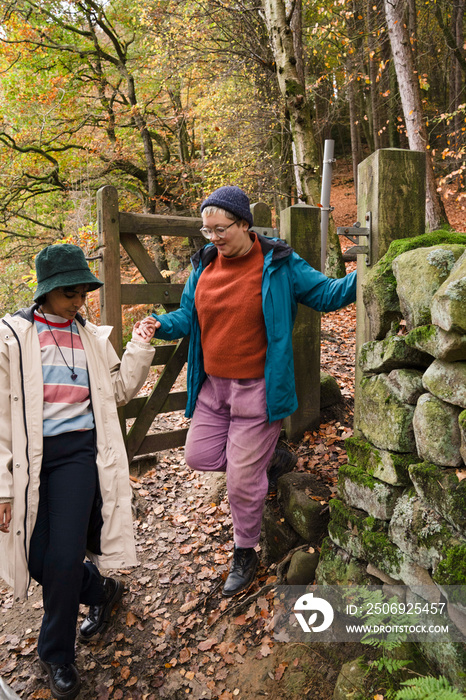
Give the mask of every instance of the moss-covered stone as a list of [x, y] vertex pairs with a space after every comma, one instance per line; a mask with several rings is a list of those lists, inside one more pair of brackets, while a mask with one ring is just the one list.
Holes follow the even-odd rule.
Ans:
[[263, 512], [261, 536], [261, 558], [267, 566], [284, 558], [290, 550], [297, 546], [302, 540], [294, 529], [287, 522], [280, 512], [278, 512], [267, 502]]
[[444, 559], [439, 563], [433, 576], [434, 581], [440, 585], [445, 586], [466, 586], [466, 543], [462, 543], [448, 550]]
[[463, 463], [460, 452], [460, 432], [458, 424], [458, 417], [460, 413], [460, 409], [441, 400], [429, 393], [424, 393], [419, 399], [414, 412], [413, 427], [418, 455], [423, 459], [443, 466], [458, 467]]
[[391, 264], [395, 258], [409, 250], [413, 250], [417, 248], [435, 246], [446, 243], [453, 244], [466, 245], [466, 234], [455, 233], [442, 230], [431, 232], [423, 235], [393, 241], [385, 255], [367, 273], [363, 283], [363, 299], [370, 321], [371, 339], [383, 339], [390, 331], [393, 323], [399, 321], [402, 317], [399, 301], [396, 290], [396, 281]]
[[361, 535], [363, 545], [367, 554], [368, 560], [380, 569], [385, 573], [397, 579], [400, 579], [401, 567], [403, 560], [403, 555], [397, 546], [393, 544], [386, 533], [382, 532], [366, 532]]
[[[447, 618], [443, 623], [449, 624], [451, 641], [444, 641], [436, 644], [434, 640], [430, 638], [422, 639], [418, 644], [421, 651], [429, 661], [431, 666], [430, 675], [444, 675], [456, 689], [466, 692], [466, 645], [460, 641], [456, 641], [454, 637], [458, 637], [451, 629], [451, 627]], [[422, 610], [422, 599], [413, 592], [408, 592], [406, 603], [413, 606], [420, 605]], [[420, 615], [419, 622], [427, 625], [432, 624], [432, 617]]]
[[363, 510], [351, 507], [351, 506], [339, 499], [334, 498], [330, 500], [329, 505], [330, 509], [331, 521], [336, 523], [344, 529], [350, 530], [356, 535], [364, 531], [386, 532], [388, 526], [386, 521], [375, 518]]
[[366, 573], [366, 563], [350, 557], [350, 555], [339, 548], [328, 537], [323, 540], [320, 554], [319, 563], [316, 572], [316, 583], [319, 585], [343, 586], [356, 585], [377, 585], [377, 580]]
[[330, 521], [328, 528], [328, 533], [333, 543], [345, 551], [353, 557], [360, 559], [366, 559], [366, 551], [360, 538], [356, 535], [337, 524], [336, 522]]
[[460, 540], [451, 526], [432, 509], [427, 506], [418, 498], [414, 489], [410, 489], [397, 501], [388, 531], [389, 539], [423, 568], [430, 569], [435, 568], [442, 559], [444, 550], [460, 544]]
[[330, 497], [330, 490], [324, 485], [316, 481], [312, 474], [290, 473], [280, 477], [278, 484], [278, 500], [283, 510], [285, 518], [289, 524], [305, 541], [315, 545], [319, 544], [321, 538], [327, 527], [328, 521], [328, 512], [319, 501], [312, 499], [312, 495], [318, 496], [326, 503]]
[[322, 410], [336, 404], [340, 403], [342, 400], [342, 394], [337, 382], [331, 375], [321, 371], [320, 374], [320, 409]]
[[387, 380], [387, 374], [381, 374], [370, 377], [364, 377], [361, 381], [359, 389], [359, 397], [358, 428], [370, 442], [380, 449], [396, 452], [410, 453], [415, 451], [415, 443], [412, 422], [415, 407], [403, 403], [393, 394]]
[[417, 326], [425, 325], [431, 322], [430, 306], [434, 295], [449, 275], [454, 265], [465, 249], [465, 245], [449, 244], [418, 248], [405, 252], [393, 260], [392, 267], [397, 282], [397, 292], [400, 302], [401, 311], [406, 322], [406, 327], [410, 330]]
[[466, 479], [459, 479], [455, 469], [445, 469], [429, 462], [423, 462], [418, 464], [414, 464], [409, 467], [409, 473], [417, 493], [423, 501], [427, 503], [462, 535], [466, 532]]
[[381, 532], [368, 532], [362, 534], [362, 543], [367, 553], [368, 560], [383, 573], [397, 580], [401, 580], [404, 584], [417, 590], [424, 597], [429, 600], [439, 598], [438, 591], [434, 590], [435, 586], [428, 570], [422, 567], [390, 540], [386, 534]]
[[319, 559], [319, 554], [316, 552], [297, 551], [292, 556], [286, 577], [288, 585], [307, 585], [313, 582], [315, 577], [315, 574]]
[[423, 384], [426, 390], [443, 401], [447, 402], [456, 406], [466, 408], [466, 362], [447, 362], [439, 360], [435, 360], [428, 368], [423, 376]]
[[416, 454], [407, 454], [397, 453], [379, 449], [364, 439], [357, 437], [352, 437], [345, 440], [345, 446], [349, 464], [363, 469], [375, 478], [392, 485], [401, 485], [410, 483], [408, 468], [410, 464], [421, 461]]
[[386, 522], [370, 516], [365, 512], [361, 510], [353, 508], [339, 499], [331, 499], [330, 506], [331, 517], [328, 529], [330, 537], [334, 543], [353, 556], [359, 559], [366, 559], [367, 553], [362, 543], [361, 534], [363, 532], [376, 531], [387, 531], [388, 526]]
[[428, 367], [432, 360], [431, 356], [421, 352], [414, 348], [407, 345], [403, 336], [392, 336], [380, 341], [370, 341], [366, 343], [361, 347], [358, 359], [359, 365], [363, 372], [367, 374], [391, 372], [393, 369], [410, 367], [417, 368], [423, 368]]
[[366, 665], [364, 661], [364, 657], [359, 658], [348, 662], [343, 665], [337, 679], [332, 700], [356, 700], [365, 696], [365, 677], [367, 673]]
[[340, 468], [338, 476], [338, 489], [340, 497], [348, 504], [354, 508], [363, 509], [375, 518], [381, 520], [390, 520], [396, 502], [403, 490], [399, 487], [389, 485], [374, 478], [361, 468], [349, 465], [345, 465]]
[[464, 463], [466, 464], [466, 410], [461, 412], [458, 418], [458, 423], [460, 431], [460, 442], [461, 440], [460, 449], [460, 453], [462, 457]]
[[422, 383], [422, 372], [415, 369], [406, 369], [393, 369], [388, 375], [388, 384], [393, 394], [403, 403], [412, 405], [416, 405], [418, 399], [424, 391]]
[[437, 326], [431, 325], [424, 325], [413, 329], [404, 337], [406, 344], [432, 356], [437, 359], [449, 362], [454, 362], [466, 360], [466, 335], [454, 332], [454, 331], [447, 332]]
[[466, 333], [466, 253], [463, 253], [453, 268], [449, 276], [433, 297], [431, 307], [432, 322], [446, 331], [455, 331], [463, 334]]

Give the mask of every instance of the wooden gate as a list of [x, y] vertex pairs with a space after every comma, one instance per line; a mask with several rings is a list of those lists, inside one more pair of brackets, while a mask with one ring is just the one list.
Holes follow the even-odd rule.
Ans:
[[[199, 218], [191, 218], [119, 212], [117, 189], [112, 186], [104, 186], [97, 193], [97, 210], [99, 257], [99, 277], [105, 283], [100, 292], [101, 323], [113, 326], [111, 340], [120, 358], [123, 352], [122, 327], [122, 304], [144, 304], [161, 305], [168, 311], [178, 308], [184, 285], [168, 283], [150, 257], [139, 236], [173, 236], [193, 238], [198, 235], [203, 221]], [[120, 410], [121, 422], [130, 461], [136, 456], [155, 452], [184, 445], [187, 429], [172, 430], [155, 434], [147, 434], [154, 419], [158, 413], [185, 409], [187, 396], [185, 391], [169, 393], [187, 358], [188, 339], [184, 338], [176, 344], [157, 345], [152, 365], [164, 366], [150, 396], [134, 399]], [[141, 284], [121, 284], [120, 243], [146, 281]], [[126, 419], [136, 418], [130, 430], [126, 432]]]

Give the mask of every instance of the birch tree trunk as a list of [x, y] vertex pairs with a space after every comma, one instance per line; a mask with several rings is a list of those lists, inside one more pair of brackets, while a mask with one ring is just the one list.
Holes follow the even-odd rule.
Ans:
[[[279, 86], [290, 122], [292, 137], [296, 153], [296, 167], [302, 187], [302, 198], [307, 204], [316, 205], [320, 202], [320, 174], [319, 155], [315, 139], [311, 115], [311, 108], [303, 82], [299, 79], [292, 31], [290, 26], [291, 18], [286, 15], [285, 0], [264, 0], [264, 8], [267, 27], [276, 66], [276, 70]], [[332, 219], [329, 226], [326, 273], [335, 277], [341, 277], [346, 274], [334, 221]]]
[[406, 0], [384, 0], [385, 11], [392, 52], [399, 88], [410, 150], [422, 151], [426, 152], [426, 221], [429, 229], [433, 230], [447, 222], [444, 206], [437, 189], [430, 153], [427, 147], [428, 143], [426, 127], [424, 122], [418, 75], [415, 69], [413, 54], [407, 27]]

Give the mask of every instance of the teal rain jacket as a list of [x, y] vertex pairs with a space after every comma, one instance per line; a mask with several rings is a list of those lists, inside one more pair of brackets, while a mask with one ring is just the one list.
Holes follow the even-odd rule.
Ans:
[[[341, 279], [329, 278], [313, 268], [282, 240], [268, 238], [257, 234], [264, 257], [262, 284], [262, 305], [267, 337], [267, 349], [265, 367], [266, 395], [268, 418], [270, 422], [286, 417], [295, 411], [298, 406], [295, 388], [292, 340], [292, 332], [299, 302], [318, 311], [333, 311], [354, 302], [356, 298], [356, 271]], [[195, 302], [195, 290], [200, 276], [207, 266], [218, 254], [214, 245], [209, 243], [192, 257], [193, 270], [184, 288], [179, 309], [162, 315], [152, 315], [162, 324], [155, 334], [157, 338], [171, 340], [190, 335], [188, 355], [187, 398], [186, 417], [192, 417], [198, 394], [206, 376], [204, 369], [200, 330]]]

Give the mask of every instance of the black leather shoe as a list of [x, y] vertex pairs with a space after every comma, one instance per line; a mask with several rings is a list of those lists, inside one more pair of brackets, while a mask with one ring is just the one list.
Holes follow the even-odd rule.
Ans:
[[283, 448], [276, 448], [271, 460], [268, 472], [268, 480], [269, 484], [268, 489], [269, 493], [276, 491], [278, 479], [283, 475], [292, 471], [296, 465], [297, 461], [297, 457], [287, 449]]
[[258, 564], [258, 556], [255, 550], [251, 548], [238, 548], [235, 544], [232, 564], [230, 570], [222, 591], [222, 595], [226, 597], [230, 597], [235, 595], [248, 587], [253, 581]]
[[74, 664], [57, 664], [49, 663], [39, 659], [40, 664], [43, 670], [48, 674], [49, 680], [49, 684], [53, 697], [59, 700], [71, 700], [78, 696], [81, 685], [81, 680]]
[[90, 606], [88, 614], [80, 627], [79, 634], [80, 641], [88, 641], [96, 635], [101, 633], [109, 623], [113, 607], [122, 597], [124, 590], [123, 584], [119, 581], [111, 578], [106, 577], [102, 579], [105, 595], [104, 601], [99, 605]]

